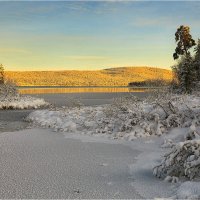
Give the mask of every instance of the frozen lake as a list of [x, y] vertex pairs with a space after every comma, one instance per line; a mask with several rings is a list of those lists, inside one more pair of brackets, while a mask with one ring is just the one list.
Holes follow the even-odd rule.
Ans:
[[[80, 88], [68, 87], [70, 88], [58, 87], [48, 87], [44, 88], [40, 87], [23, 87], [19, 89], [20, 94], [30, 95], [36, 97], [42, 98], [46, 101], [58, 107], [65, 106], [72, 106], [77, 105], [78, 102], [86, 106], [94, 106], [99, 105], [108, 104], [112, 103], [114, 99], [120, 97], [133, 95], [142, 98], [146, 97], [149, 93], [148, 89], [131, 89], [127, 87], [118, 87], [102, 88], [98, 87], [94, 88], [88, 88], [84, 87]], [[34, 110], [0, 110], [0, 119], [2, 126], [0, 123], [0, 132], [18, 130], [26, 128], [28, 125], [28, 123], [24, 122], [23, 119]]]
[[78, 101], [82, 103], [83, 105], [88, 106], [92, 106], [106, 104], [110, 104], [116, 98], [133, 95], [140, 97], [145, 97], [149, 94], [145, 92], [136, 92], [128, 93], [124, 92], [110, 93], [99, 93], [93, 92], [91, 93], [63, 93], [39, 94], [32, 94], [31, 96], [42, 98], [48, 102], [60, 107], [61, 106], [69, 106]]

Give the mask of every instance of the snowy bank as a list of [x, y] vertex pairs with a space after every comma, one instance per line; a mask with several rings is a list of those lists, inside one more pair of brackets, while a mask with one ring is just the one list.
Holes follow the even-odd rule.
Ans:
[[122, 98], [117, 100], [111, 105], [107, 105], [95, 107], [87, 107], [61, 108], [57, 108], [49, 110], [42, 110], [31, 113], [27, 118], [27, 120], [31, 121], [40, 126], [54, 129], [54, 131], [77, 132], [88, 134], [103, 134], [115, 139], [124, 138], [122, 139], [132, 140], [139, 137], [145, 137], [153, 135], [161, 135], [176, 127], [189, 127], [195, 121], [196, 124], [200, 124], [200, 98], [192, 96], [182, 96], [165, 96], [166, 99], [158, 99], [155, 101], [143, 101], [139, 100], [134, 97], [130, 98]]
[[15, 96], [11, 96], [0, 101], [0, 109], [34, 109], [42, 107], [49, 105], [48, 103], [44, 101], [44, 99], [37, 98], [29, 96], [25, 96], [17, 95]]
[[122, 138], [132, 140], [138, 137], [144, 137], [149, 136], [156, 133], [160, 134], [160, 125], [155, 117], [148, 121], [142, 112], [144, 111], [140, 108], [134, 108], [133, 110], [124, 108], [114, 108], [109, 105], [104, 106], [92, 107], [71, 108], [67, 109], [45, 110], [36, 111], [30, 114], [27, 118], [27, 120], [31, 121], [38, 125], [43, 126], [41, 127], [51, 128], [55, 131], [60, 131], [72, 133], [78, 132], [78, 133], [94, 135], [92, 134], [102, 134], [114, 139], [118, 139]]

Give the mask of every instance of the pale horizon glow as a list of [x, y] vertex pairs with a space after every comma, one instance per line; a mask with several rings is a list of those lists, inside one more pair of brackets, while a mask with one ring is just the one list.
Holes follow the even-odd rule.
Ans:
[[141, 66], [157, 67], [169, 69], [175, 63], [172, 56], [175, 48], [174, 34], [178, 26], [183, 24], [191, 26], [191, 34], [196, 41], [200, 35], [200, 2], [177, 2], [169, 1], [165, 2], [131, 1], [75, 1], [43, 2], [37, 1], [23, 2], [7, 1], [9, 2], [0, 2], [0, 25], [2, 29], [0, 33], [0, 61], [8, 71], [67, 70], [96, 70], [114, 67]]

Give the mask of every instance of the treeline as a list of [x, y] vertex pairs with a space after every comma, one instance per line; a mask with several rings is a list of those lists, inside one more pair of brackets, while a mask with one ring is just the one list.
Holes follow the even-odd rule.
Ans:
[[129, 86], [132, 87], [157, 87], [166, 86], [170, 86], [171, 84], [171, 80], [155, 79], [157, 80], [149, 80], [143, 81], [133, 82], [129, 83]]
[[9, 71], [5, 72], [5, 77], [15, 82], [19, 86], [127, 86], [131, 82], [139, 82], [149, 80], [149, 79], [154, 80], [161, 78], [166, 81], [172, 80], [172, 72], [169, 70], [157, 68], [149, 67], [125, 67], [123, 68], [114, 68], [102, 70], [90, 71], [77, 71], [73, 70], [61, 71], [17, 71], [19, 72]]

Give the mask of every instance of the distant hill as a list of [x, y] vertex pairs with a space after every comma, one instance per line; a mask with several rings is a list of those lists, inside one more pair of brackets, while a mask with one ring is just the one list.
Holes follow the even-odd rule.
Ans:
[[172, 79], [172, 72], [169, 70], [159, 68], [147, 67], [123, 67], [119, 68], [113, 68], [101, 70], [81, 71], [74, 70], [58, 71], [5, 71], [6, 78], [13, 80], [18, 86], [127, 86], [131, 82], [136, 82], [149, 80], [162, 79], [168, 81]]

